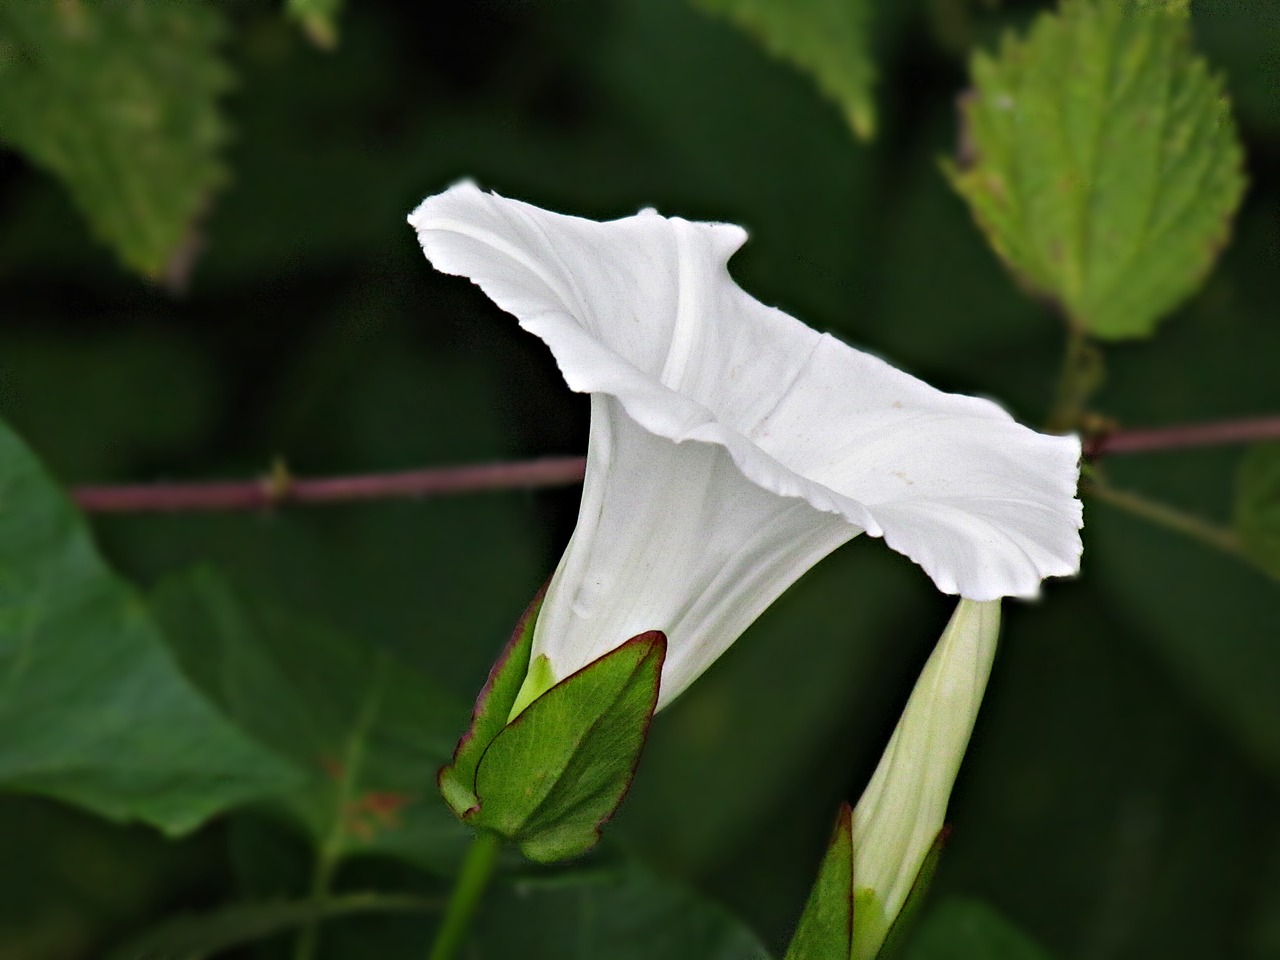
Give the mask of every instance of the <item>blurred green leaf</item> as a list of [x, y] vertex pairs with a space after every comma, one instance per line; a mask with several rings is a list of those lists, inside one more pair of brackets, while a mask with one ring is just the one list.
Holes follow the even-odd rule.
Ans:
[[996, 57], [978, 53], [972, 64], [974, 89], [962, 105], [965, 141], [949, 175], [997, 252], [1030, 289], [1058, 301], [1073, 323], [1099, 337], [1114, 339], [1149, 335], [1163, 316], [1198, 288], [1228, 237], [1231, 217], [1243, 193], [1242, 155], [1221, 82], [1192, 51], [1186, 4], [1107, 0], [1066, 0], [1058, 13], [1041, 15], [1024, 38], [1007, 35]]
[[852, 129], [862, 140], [869, 140], [875, 133], [875, 113], [872, 92], [875, 71], [870, 48], [869, 23], [871, 12], [868, 0], [694, 0], [702, 8], [731, 20], [756, 37], [775, 56], [793, 63], [813, 76], [823, 91], [840, 105]]
[[797, 927], [786, 954], [786, 960], [850, 960], [854, 914], [854, 892], [852, 826], [852, 808], [846, 803], [841, 805], [831, 840]]
[[108, 954], [104, 960], [134, 960], [156, 958], [167, 960], [202, 960], [243, 945], [320, 920], [355, 914], [421, 912], [439, 908], [433, 901], [411, 896], [375, 893], [355, 893], [314, 900], [231, 903], [206, 913], [179, 916], [129, 941]]
[[272, 610], [243, 607], [213, 572], [205, 570], [164, 582], [154, 604], [182, 665], [195, 682], [246, 730], [311, 773], [309, 783], [279, 800], [308, 833], [330, 866], [352, 854], [377, 852], [400, 857], [434, 872], [449, 872], [468, 836], [436, 795], [435, 771], [447, 761], [467, 710], [426, 676], [371, 646], [357, 643], [340, 634]]
[[298, 21], [312, 42], [321, 49], [330, 50], [337, 46], [338, 38], [337, 19], [342, 7], [342, 0], [287, 0], [286, 9], [290, 17]]
[[1280, 442], [1256, 445], [1246, 456], [1240, 468], [1235, 509], [1235, 527], [1242, 545], [1251, 557], [1274, 577], [1280, 578]]
[[97, 232], [129, 267], [155, 280], [165, 272], [224, 173], [216, 152], [226, 137], [216, 109], [217, 97], [229, 86], [229, 74], [214, 51], [225, 32], [217, 5], [177, 0], [67, 0], [55, 3], [7, 3], [0, 7], [0, 139], [61, 179]]
[[99, 558], [82, 520], [27, 448], [8, 428], [0, 426], [0, 727], [6, 732], [0, 747], [0, 785], [63, 799], [115, 819], [141, 819], [171, 833], [183, 833], [229, 807], [291, 787], [297, 780], [287, 763], [242, 736], [189, 684], [171, 658], [140, 599]]
[[472, 944], [476, 960], [505, 960], [514, 956], [532, 960], [768, 960], [769, 954], [743, 925], [716, 906], [636, 865], [548, 884], [518, 883], [493, 896], [476, 923]]
[[924, 920], [906, 955], [906, 960], [1048, 960], [1049, 955], [996, 911], [981, 901], [956, 898], [942, 902]]
[[526, 856], [539, 862], [552, 862], [578, 856], [596, 845], [603, 823], [611, 818], [631, 785], [657, 702], [660, 675], [666, 650], [665, 635], [651, 631], [632, 638], [555, 685], [534, 700], [496, 735], [479, 762], [474, 786], [479, 805], [466, 813], [467, 822], [515, 841]]

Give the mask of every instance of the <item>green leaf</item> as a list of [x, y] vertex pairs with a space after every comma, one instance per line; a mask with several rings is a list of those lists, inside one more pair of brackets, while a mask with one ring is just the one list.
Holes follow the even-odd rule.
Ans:
[[871, 55], [868, 24], [870, 17], [869, 0], [694, 0], [704, 9], [733, 21], [753, 35], [775, 56], [791, 62], [812, 75], [822, 90], [841, 106], [850, 125], [859, 138], [869, 141], [875, 133], [875, 116], [872, 89], [875, 73]]
[[216, 711], [181, 674], [139, 597], [98, 556], [83, 522], [22, 441], [0, 425], [0, 730], [0, 786], [55, 797], [114, 819], [140, 819], [175, 834], [191, 830], [216, 813], [295, 785], [298, 777], [286, 762], [246, 738]]
[[1242, 546], [1255, 562], [1274, 577], [1280, 580], [1280, 443], [1257, 444], [1249, 451], [1239, 469], [1234, 524]]
[[907, 955], [907, 960], [1049, 960], [1049, 955], [993, 909], [980, 901], [956, 898], [943, 902], [925, 920]]
[[465, 708], [428, 678], [371, 646], [274, 610], [243, 606], [214, 572], [202, 570], [163, 583], [154, 604], [187, 674], [251, 735], [297, 762], [311, 777], [303, 787], [279, 799], [286, 812], [305, 829], [326, 859], [335, 863], [355, 853], [376, 852], [396, 856], [438, 873], [450, 872], [468, 836], [437, 798], [433, 776], [448, 754]]
[[476, 773], [481, 758], [487, 748], [506, 725], [529, 667], [533, 633], [545, 591], [545, 587], [534, 599], [519, 621], [508, 644], [490, 671], [488, 678], [476, 701], [470, 726], [458, 743], [450, 762], [439, 771], [438, 784], [441, 794], [457, 816], [463, 817], [479, 802], [475, 793]]
[[127, 266], [153, 279], [161, 276], [224, 175], [217, 153], [226, 136], [216, 109], [217, 98], [229, 83], [229, 74], [214, 51], [226, 31], [217, 5], [175, 0], [70, 1], [5, 4], [0, 9], [0, 139], [63, 181], [99, 237], [115, 249]]
[[798, 926], [786, 954], [786, 960], [850, 960], [854, 915], [853, 882], [852, 808], [845, 802], [840, 808], [834, 832]]
[[756, 960], [769, 960], [768, 952], [742, 923], [708, 901], [631, 863], [621, 868], [591, 875], [578, 874], [554, 885], [518, 884], [498, 892], [489, 902], [474, 927], [471, 957], [481, 960], [504, 960], [513, 956], [531, 960]]
[[342, 0], [288, 0], [286, 9], [289, 16], [299, 22], [304, 31], [316, 46], [322, 49], [331, 50], [337, 46], [338, 41], [337, 20], [342, 4]]
[[107, 955], [106, 960], [137, 960], [141, 958], [166, 958], [170, 960], [203, 960], [228, 950], [324, 919], [357, 914], [422, 912], [437, 909], [440, 904], [413, 896], [377, 893], [351, 893], [320, 899], [310, 900], [231, 903], [206, 913], [179, 916], [129, 941]]
[[535, 861], [550, 862], [576, 856], [589, 850], [598, 841], [602, 824], [611, 817], [630, 786], [655, 708], [666, 645], [665, 635], [654, 631], [636, 636], [551, 688], [503, 728], [484, 753], [477, 770], [475, 793], [480, 801], [465, 818], [476, 827], [491, 830], [518, 843], [523, 853]]
[[1032, 291], [1057, 300], [1073, 324], [1101, 338], [1116, 339], [1150, 335], [1159, 320], [1198, 288], [1224, 245], [1245, 185], [1242, 154], [1221, 82], [1193, 52], [1186, 3], [1144, 3], [1131, 0], [1066, 0], [1058, 13], [1041, 15], [1025, 38], [1006, 36], [996, 57], [978, 53], [972, 63], [974, 90], [961, 107], [966, 147], [948, 174], [998, 254]]

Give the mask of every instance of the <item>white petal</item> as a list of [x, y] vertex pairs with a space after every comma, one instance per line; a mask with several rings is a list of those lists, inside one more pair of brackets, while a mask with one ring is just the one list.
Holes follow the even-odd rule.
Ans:
[[936, 838], [943, 827], [950, 794], [974, 726], [994, 658], [1000, 619], [999, 602], [975, 602], [962, 599], [922, 672], [870, 782], [854, 810], [852, 825], [855, 888], [861, 896], [862, 917], [855, 913], [854, 960], [874, 959], [889, 927], [900, 910]]
[[780, 497], [748, 481], [721, 445], [672, 442], [637, 425], [615, 397], [593, 395], [588, 470], [577, 527], [551, 583], [534, 634], [534, 655], [546, 654], [559, 680], [631, 637], [648, 629], [663, 629], [671, 639], [660, 688], [660, 707], [666, 705], [700, 674], [801, 574], [858, 531], [838, 516], [814, 510], [803, 500]]
[[943, 591], [977, 599], [1036, 595], [1042, 577], [1074, 573], [1079, 566], [1081, 508], [1074, 496], [1080, 443], [1074, 438], [1046, 437], [1019, 425], [991, 401], [946, 394], [748, 297], [728, 275], [726, 261], [746, 238], [741, 228], [664, 218], [650, 211], [606, 224], [555, 214], [462, 184], [426, 201], [410, 216], [427, 256], [440, 271], [469, 276], [496, 302], [547, 343], [571, 389], [613, 396], [632, 420], [650, 432], [677, 443], [696, 441], [721, 447], [751, 483], [784, 497], [796, 498], [880, 537], [921, 565]]

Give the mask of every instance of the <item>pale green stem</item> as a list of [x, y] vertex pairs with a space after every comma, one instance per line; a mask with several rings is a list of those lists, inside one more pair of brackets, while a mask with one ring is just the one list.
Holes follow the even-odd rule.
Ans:
[[492, 875], [502, 844], [502, 839], [495, 834], [479, 831], [474, 838], [463, 862], [428, 960], [453, 960], [460, 946], [464, 943], [474, 915]]
[[1067, 432], [1079, 430], [1085, 409], [1090, 399], [1100, 385], [1102, 378], [1102, 356], [1082, 330], [1071, 324], [1068, 328], [1067, 343], [1053, 407], [1046, 427], [1052, 432]]
[[1152, 523], [1180, 533], [1239, 559], [1248, 560], [1237, 537], [1232, 531], [1206, 521], [1196, 516], [1129, 492], [1114, 489], [1094, 479], [1082, 485], [1082, 492], [1099, 500], [1138, 516]]

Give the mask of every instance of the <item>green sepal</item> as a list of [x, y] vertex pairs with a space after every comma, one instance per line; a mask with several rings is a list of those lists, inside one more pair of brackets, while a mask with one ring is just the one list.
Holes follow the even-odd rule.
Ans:
[[545, 594], [545, 585], [533, 599], [519, 621], [506, 647], [492, 668], [475, 702], [470, 727], [459, 741], [450, 763], [440, 769], [437, 776], [437, 784], [442, 797], [457, 816], [463, 819], [479, 802], [475, 789], [477, 768], [485, 751], [505, 726], [529, 667], [534, 629]]
[[853, 886], [852, 808], [844, 802], [840, 808], [832, 837], [805, 907], [785, 956], [785, 960], [850, 960], [854, 914]]
[[577, 856], [591, 849], [599, 839], [601, 827], [612, 815], [629, 789], [657, 702], [661, 670], [666, 650], [666, 635], [654, 630], [632, 638], [540, 695], [491, 740], [477, 767], [474, 792], [479, 802], [464, 813], [464, 819], [477, 828], [491, 831], [517, 844], [526, 857], [537, 862], [552, 862]]
[[914, 928], [920, 911], [937, 870], [941, 855], [952, 830], [949, 826], [944, 826], [936, 836], [897, 916], [892, 922], [876, 960], [890, 960], [901, 955], [911, 932]]

